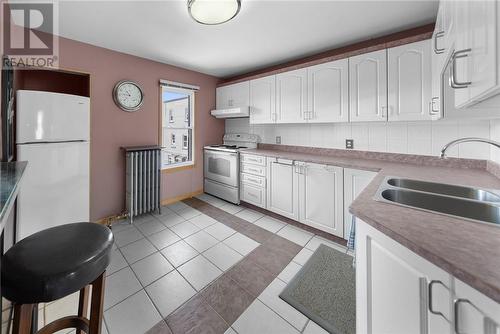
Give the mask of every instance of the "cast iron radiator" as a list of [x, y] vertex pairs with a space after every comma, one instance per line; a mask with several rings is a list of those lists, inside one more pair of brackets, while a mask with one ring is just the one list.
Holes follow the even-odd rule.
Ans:
[[161, 178], [161, 147], [157, 146], [142, 146], [140, 147], [123, 147], [126, 155], [126, 208], [131, 224], [136, 216], [156, 210], [161, 214], [161, 196], [160, 192]]

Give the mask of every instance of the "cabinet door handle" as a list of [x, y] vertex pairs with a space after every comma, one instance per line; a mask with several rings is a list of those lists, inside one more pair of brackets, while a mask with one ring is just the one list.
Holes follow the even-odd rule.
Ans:
[[446, 34], [445, 33], [444, 31], [440, 31], [434, 35], [433, 41], [433, 45], [434, 53], [436, 54], [440, 54], [444, 53], [445, 49], [446, 48], [438, 48], [437, 43], [438, 38], [442, 37]]
[[[453, 306], [454, 316], [454, 326], [455, 334], [468, 334], [460, 331], [459, 318], [460, 304], [463, 303], [469, 304], [473, 308], [482, 315], [485, 327], [493, 328], [494, 330], [500, 326], [500, 324], [497, 323], [487, 315], [485, 313], [469, 300], [464, 298], [458, 298], [453, 301], [454, 308]], [[486, 329], [485, 333], [491, 333]]]
[[252, 193], [248, 192], [247, 191], [247, 195], [251, 196], [249, 197], [258, 198], [256, 199], [260, 198], [256, 195]]
[[439, 311], [435, 311], [433, 308], [433, 285], [435, 284], [439, 284], [448, 289], [444, 283], [442, 281], [438, 280], [431, 280], [428, 285], [428, 308], [430, 313], [443, 317], [444, 319], [448, 321], [446, 317], [443, 313]]
[[381, 116], [382, 118], [386, 118], [387, 117], [387, 113], [388, 107], [386, 106], [382, 106], [380, 109]]
[[440, 109], [435, 110], [434, 107], [436, 101], [440, 102], [439, 101], [439, 97], [433, 97], [432, 96], [431, 101], [429, 104], [429, 113], [430, 115], [434, 115], [439, 114], [440, 110]]
[[304, 114], [303, 119], [306, 120], [311, 120], [312, 118], [312, 111], [304, 111]]
[[261, 181], [256, 179], [246, 177], [248, 178], [246, 180], [252, 183], [259, 185], [263, 184], [262, 183]]
[[301, 174], [302, 176], [304, 169], [304, 165], [300, 164], [295, 164], [295, 162], [293, 166], [295, 166], [295, 171], [297, 174]]
[[247, 170], [254, 173], [259, 174], [261, 174], [261, 170], [256, 169], [252, 168], [248, 168], [247, 166]]
[[465, 299], [460, 299], [460, 298], [454, 300], [454, 329], [456, 334], [465, 334], [467, 333], [460, 332], [459, 325], [459, 308], [461, 303], [467, 303], [472, 305], [472, 304], [469, 300]]
[[293, 164], [284, 163], [280, 162], [273, 162], [273, 163], [286, 166], [293, 166]]
[[470, 47], [469, 49], [467, 49], [456, 51], [452, 54], [451, 61], [451, 65], [450, 82], [450, 86], [455, 89], [459, 89], [466, 88], [472, 83], [470, 81], [464, 82], [460, 82], [456, 81], [456, 59], [465, 58], [469, 55], [467, 54], [471, 51]]

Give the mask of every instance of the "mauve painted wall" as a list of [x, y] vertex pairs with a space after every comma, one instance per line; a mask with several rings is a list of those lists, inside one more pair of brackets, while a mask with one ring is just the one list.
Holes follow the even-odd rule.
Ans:
[[[64, 69], [86, 72], [91, 76], [91, 189], [90, 199], [91, 219], [95, 220], [121, 212], [124, 208], [124, 155], [120, 150], [120, 146], [149, 145], [159, 144], [159, 105], [160, 101], [159, 80], [164, 79], [201, 86], [196, 95], [195, 114], [195, 168], [176, 172], [170, 174], [162, 173], [162, 200], [201, 190], [203, 186], [203, 162], [202, 149], [204, 145], [221, 141], [224, 131], [224, 122], [211, 117], [209, 113], [215, 105], [215, 89], [218, 79], [214, 77], [98, 47], [67, 39], [60, 38], [60, 67]], [[145, 93], [145, 101], [141, 111], [134, 113], [127, 113], [116, 107], [112, 98], [112, 90], [116, 82], [123, 79], [134, 80], [141, 85]]]

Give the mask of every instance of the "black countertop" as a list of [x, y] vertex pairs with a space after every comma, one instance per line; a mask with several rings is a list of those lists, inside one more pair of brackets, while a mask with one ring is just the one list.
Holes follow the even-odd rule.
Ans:
[[19, 189], [19, 185], [24, 174], [28, 162], [23, 161], [21, 162], [1, 162], [0, 165], [0, 233], [3, 231], [6, 219], [9, 215], [18, 193]]

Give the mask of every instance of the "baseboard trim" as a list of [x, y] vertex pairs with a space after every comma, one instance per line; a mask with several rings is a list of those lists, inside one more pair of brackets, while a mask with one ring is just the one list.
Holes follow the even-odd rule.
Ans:
[[194, 197], [203, 193], [203, 189], [201, 189], [190, 193], [188, 193], [174, 197], [162, 200], [161, 203], [162, 207], [164, 205], [167, 205], [184, 200], [190, 198]]
[[312, 233], [339, 244], [345, 246], [347, 245], [347, 240], [344, 239], [330, 233], [305, 224], [299, 222], [295, 220], [288, 218], [263, 208], [254, 205], [247, 202], [241, 201], [240, 206], [248, 208], [255, 211], [260, 212], [273, 218], [280, 220], [289, 224], [300, 228], [304, 230]]
[[[191, 198], [201, 194], [204, 192], [203, 189], [199, 190], [174, 197], [162, 200], [160, 204], [163, 206], [163, 205], [167, 205], [184, 200], [185, 199]], [[114, 219], [123, 214], [116, 214], [118, 215], [113, 215], [98, 219], [98, 220], [94, 221], [95, 223], [103, 225], [108, 225], [110, 221], [114, 220]]]

